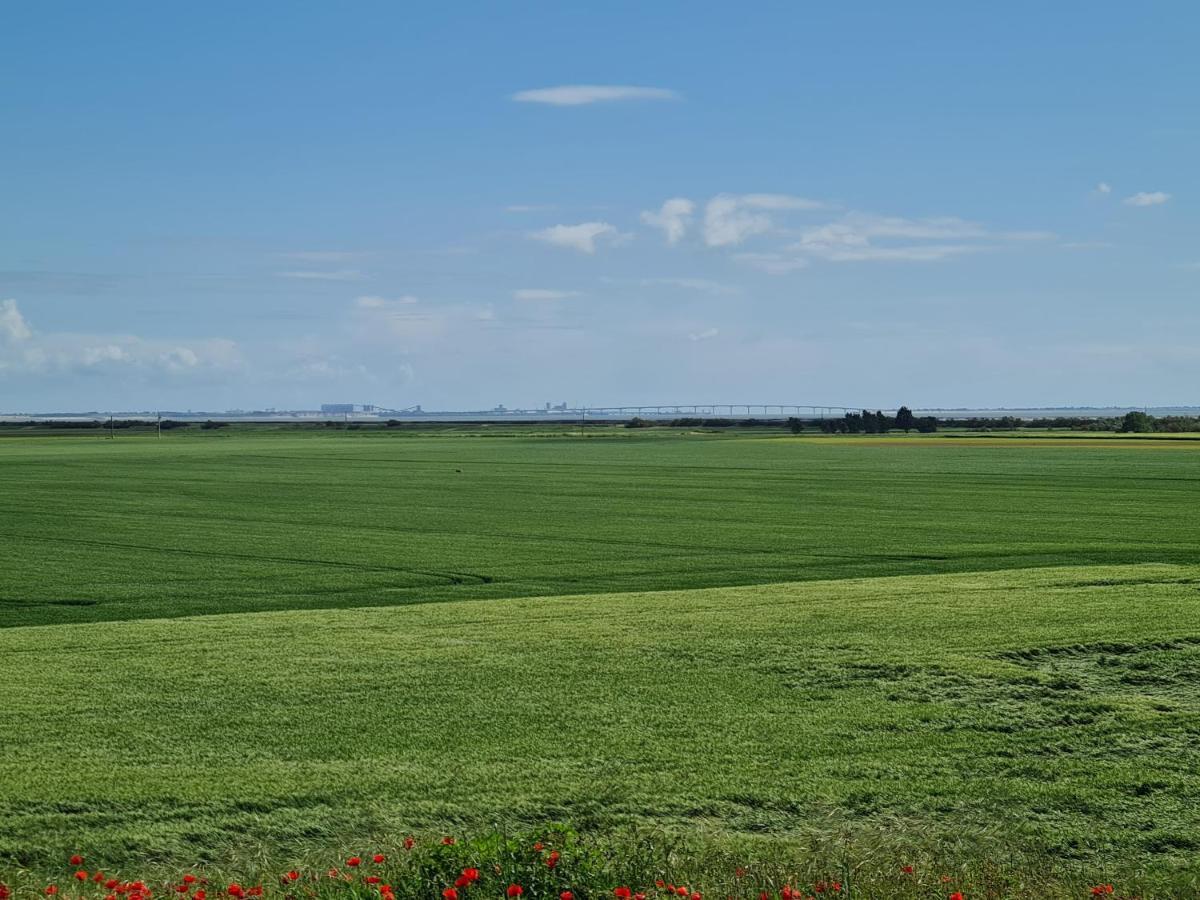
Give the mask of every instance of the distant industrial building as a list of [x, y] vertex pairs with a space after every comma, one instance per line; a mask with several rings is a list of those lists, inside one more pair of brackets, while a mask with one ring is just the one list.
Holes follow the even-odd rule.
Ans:
[[322, 414], [342, 415], [358, 413], [371, 413], [375, 412], [375, 406], [368, 404], [357, 404], [335, 403], [333, 404], [322, 404], [320, 410]]

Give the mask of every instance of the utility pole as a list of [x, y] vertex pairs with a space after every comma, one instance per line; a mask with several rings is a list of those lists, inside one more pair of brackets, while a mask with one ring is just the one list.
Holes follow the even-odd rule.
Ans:
[[110, 412], [109, 422], [110, 436], [110, 440], [115, 440], [115, 428], [112, 414]]
[[161, 425], [162, 421], [161, 416], [161, 410], [157, 414], [157, 423], [156, 421], [157, 428], [157, 437], [161, 440]]

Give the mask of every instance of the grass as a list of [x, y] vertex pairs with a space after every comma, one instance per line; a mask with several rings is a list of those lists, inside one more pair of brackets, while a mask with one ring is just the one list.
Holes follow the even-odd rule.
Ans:
[[389, 605], [420, 601], [663, 589], [1091, 563], [1187, 562], [1195, 559], [1194, 500], [1200, 481], [1195, 445], [1177, 442], [968, 440], [910, 437], [838, 439], [602, 431], [600, 437], [487, 437], [495, 431], [238, 433], [236, 429], [102, 440], [95, 435], [0, 440], [0, 627], [261, 610]]
[[0, 831], [0, 858], [44, 872], [81, 847], [116, 864], [228, 863], [253, 848], [274, 860], [348, 842], [454, 829], [477, 833], [560, 820], [593, 835], [647, 827], [723, 841], [820, 848], [843, 859], [926, 859], [957, 866], [999, 856], [1079, 867], [1079, 878], [1200, 888], [1200, 573], [1194, 517], [1197, 450], [1180, 443], [826, 439], [662, 434], [486, 438], [478, 431], [455, 434], [219, 434], [126, 439], [24, 438], [0, 442], [0, 532]]

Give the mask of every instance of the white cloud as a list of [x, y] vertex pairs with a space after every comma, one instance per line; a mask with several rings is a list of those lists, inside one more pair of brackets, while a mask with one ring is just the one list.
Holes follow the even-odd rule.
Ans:
[[1143, 207], [1165, 204], [1171, 199], [1171, 194], [1164, 192], [1156, 191], [1154, 192], [1140, 192], [1128, 197], [1124, 201], [1125, 204], [1134, 206]]
[[793, 255], [786, 255], [774, 252], [764, 252], [760, 253], [743, 252], [734, 255], [734, 260], [769, 274], [778, 275], [788, 274], [809, 267], [809, 259]]
[[1106, 182], [1099, 182], [1095, 189], [1098, 193], [1106, 195], [1112, 193], [1112, 187]]
[[579, 296], [581, 292], [573, 290], [563, 290], [531, 288], [513, 290], [512, 296], [517, 300], [526, 301], [554, 301]]
[[17, 302], [11, 298], [0, 302], [0, 337], [13, 343], [27, 341], [32, 337], [32, 331], [19, 309]]
[[366, 256], [367, 254], [357, 251], [294, 251], [277, 254], [283, 258], [306, 262], [327, 263], [346, 262]]
[[707, 340], [717, 337], [720, 332], [714, 326], [699, 332], [689, 333], [688, 337], [690, 341], [697, 342]]
[[339, 270], [326, 271], [310, 270], [288, 271], [276, 273], [279, 277], [304, 280], [331, 281], [339, 282], [364, 280], [367, 276], [357, 269], [341, 269]]
[[643, 223], [663, 230], [668, 244], [676, 244], [684, 235], [690, 224], [695, 205], [690, 199], [678, 197], [669, 199], [663, 203], [659, 211], [643, 211], [640, 216]]
[[707, 279], [682, 277], [643, 278], [640, 283], [644, 286], [665, 286], [716, 294], [737, 294], [743, 292], [739, 286], [729, 285]]
[[545, 204], [540, 205], [534, 204], [513, 204], [505, 207], [505, 211], [513, 213], [526, 213], [551, 211], [557, 208], [553, 205]]
[[649, 100], [680, 100], [680, 96], [676, 91], [662, 88], [616, 85], [565, 85], [552, 87], [520, 91], [510, 96], [513, 101], [536, 103], [558, 106], [576, 106], [603, 102]]
[[804, 198], [779, 194], [747, 194], [743, 195], [721, 194], [712, 198], [706, 206], [703, 226], [705, 242], [710, 246], [725, 246], [739, 244], [751, 236], [768, 232], [773, 228], [773, 220], [765, 213], [774, 211], [811, 210], [824, 208], [824, 204]]
[[383, 309], [395, 306], [406, 306], [418, 303], [418, 298], [412, 295], [403, 295], [397, 298], [390, 299], [374, 295], [366, 295], [355, 298], [355, 305], [361, 309]]
[[603, 222], [587, 222], [574, 225], [558, 225], [530, 234], [531, 238], [558, 246], [574, 249], [587, 254], [594, 254], [598, 240], [605, 240], [615, 244], [624, 242], [629, 237], [620, 233], [613, 225]]

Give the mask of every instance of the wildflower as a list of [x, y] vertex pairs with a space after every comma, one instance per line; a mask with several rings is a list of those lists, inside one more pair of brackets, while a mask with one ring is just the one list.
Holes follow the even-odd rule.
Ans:
[[187, 885], [183, 884], [179, 884], [174, 887], [175, 892], [182, 894], [187, 893], [189, 889]]
[[379, 884], [382, 880], [379, 876], [371, 875], [372, 876], [367, 876], [364, 880], [365, 883], [370, 884]]
[[[564, 891], [559, 895], [559, 900], [574, 900], [574, 894], [570, 891]], [[0, 900], [4, 900], [1, 897]]]
[[759, 895], [759, 900], [770, 900], [770, 894], [766, 891], [762, 891]]
[[661, 889], [665, 887], [665, 883], [662, 879], [658, 879], [655, 883], [657, 887]]
[[614, 889], [613, 893], [617, 900], [630, 900], [632, 892], [628, 887], [621, 886]]
[[75, 854], [70, 857], [69, 862], [73, 866], [78, 866], [82, 865], [84, 861], [84, 857], [78, 854]]
[[901, 867], [901, 873], [908, 875], [912, 875], [914, 872], [914, 867], [911, 865], [905, 865]]
[[506, 894], [508, 898], [514, 898], [522, 896], [525, 890], [519, 885], [514, 883], [515, 884], [510, 884], [506, 890]]
[[88, 880], [88, 872], [82, 869], [74, 872], [74, 878], [78, 881], [82, 882]]
[[743, 877], [746, 873], [745, 869], [739, 866], [735, 868], [735, 877], [739, 879]]
[[261, 885], [259, 885], [249, 889], [247, 892], [247, 895], [253, 897], [260, 897], [263, 893], [263, 889]]
[[949, 895], [948, 900], [964, 900], [964, 896], [962, 892], [954, 892]]
[[207, 895], [206, 890], [202, 889], [196, 891], [193, 895], [193, 900], [206, 900]]
[[372, 859], [375, 864], [383, 864], [386, 860], [386, 855], [379, 853], [375, 853]]
[[782, 900], [792, 900], [793, 894], [793, 890], [790, 885], [785, 884], [781, 891]]
[[116, 879], [108, 879], [104, 884], [105, 888], [111, 891], [117, 888], [119, 883]]
[[0, 900], [9, 900], [11, 893], [10, 889], [4, 883], [0, 883]]
[[702, 896], [700, 892], [696, 891], [691, 894], [690, 900], [702, 900]]
[[831, 883], [830, 888], [832, 892], [841, 892], [842, 886], [840, 882], [835, 881]]
[[227, 889], [227, 893], [231, 896], [237, 898], [241, 898], [245, 896], [245, 892], [242, 886], [237, 883], [231, 883]]
[[353, 868], [358, 867], [362, 861], [360, 857], [356, 856], [351, 856], [346, 860], [346, 864]]
[[545, 849], [543, 843], [539, 841], [534, 844], [533, 847], [534, 851], [541, 852]]
[[646, 900], [646, 894], [638, 892], [634, 894], [633, 900]]
[[560, 858], [560, 853], [557, 851], [552, 851], [547, 857], [545, 861], [548, 868], [553, 869], [555, 868]]
[[454, 887], [445, 888], [442, 893], [443, 900], [458, 900], [459, 896], [458, 892]]
[[55, 896], [58, 892], [58, 888], [56, 884], [52, 884], [45, 887], [44, 893], [48, 896]]
[[93, 874], [91, 881], [92, 880], [94, 883], [99, 884], [103, 883], [104, 879], [104, 873], [98, 870]]
[[450, 836], [446, 836], [442, 838], [441, 843], [446, 846], [451, 846], [455, 844], [455, 838]]
[[405, 850], [411, 850], [415, 844], [415, 838], [409, 836], [404, 839], [403, 844]]
[[478, 869], [473, 867], [463, 869], [462, 876], [469, 882], [473, 882], [478, 881], [480, 874]]
[[197, 879], [195, 875], [188, 873], [190, 874], [185, 874], [182, 878], [182, 882], [187, 885], [193, 884]]
[[294, 882], [300, 879], [300, 873], [295, 870], [291, 870], [284, 875], [287, 881]]
[[676, 894], [681, 897], [687, 897], [689, 892], [687, 887], [683, 886], [676, 887]]

